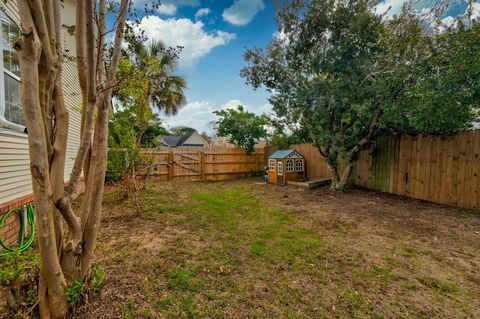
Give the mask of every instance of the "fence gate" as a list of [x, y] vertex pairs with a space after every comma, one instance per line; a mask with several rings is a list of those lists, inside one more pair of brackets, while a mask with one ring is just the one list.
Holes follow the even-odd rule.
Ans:
[[169, 181], [174, 179], [179, 180], [203, 179], [202, 174], [202, 157], [203, 152], [199, 151], [176, 149], [172, 149], [169, 155], [170, 159], [169, 160], [170, 164], [169, 167], [171, 171], [169, 171]]
[[144, 149], [143, 151], [150, 163], [145, 169], [139, 171], [139, 175], [143, 175], [147, 174], [161, 179], [170, 181], [179, 180], [226, 180], [238, 177], [243, 177], [250, 176], [263, 171], [265, 160], [263, 149], [259, 149], [253, 154], [247, 154], [244, 149], [224, 148], [195, 148], [182, 147], [178, 148], [166, 148]]

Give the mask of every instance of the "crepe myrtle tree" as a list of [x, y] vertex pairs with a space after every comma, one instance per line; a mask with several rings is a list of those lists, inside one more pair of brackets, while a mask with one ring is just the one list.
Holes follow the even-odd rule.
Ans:
[[[76, 56], [71, 58], [76, 61], [82, 98], [81, 135], [80, 143], [67, 186], [64, 187], [64, 172], [69, 124], [69, 116], [65, 105], [62, 84], [62, 68], [64, 56], [61, 45], [61, 11], [62, 1], [17, 0], [22, 31], [22, 35], [15, 45], [19, 58], [22, 77], [21, 93], [29, 144], [30, 162], [41, 265], [38, 291], [40, 314], [41, 318], [64, 318], [68, 311], [66, 292], [68, 286], [75, 282], [84, 282], [89, 271], [95, 247], [100, 221], [107, 155], [108, 117], [111, 106], [112, 90], [116, 82], [116, 76], [127, 19], [136, 15], [131, 1], [83, 0], [76, 1], [76, 26], [66, 26], [76, 39]], [[86, 186], [79, 208], [74, 210], [71, 203], [77, 196], [76, 190], [82, 173], [82, 167]], [[107, 27], [107, 15], [114, 22]], [[113, 43], [107, 43], [107, 39], [113, 33]], [[160, 4], [152, 2], [151, 11]]]
[[212, 112], [220, 118], [217, 120], [216, 125], [217, 136], [228, 137], [228, 142], [233, 144], [238, 147], [241, 147], [246, 149], [247, 154], [251, 154], [254, 150], [255, 143], [260, 139], [268, 136], [267, 126], [270, 122], [266, 115], [257, 115], [251, 112], [244, 110], [243, 106], [239, 105], [235, 108], [231, 108]]
[[[264, 86], [272, 93], [270, 101], [277, 116], [308, 133], [308, 137], [319, 150], [328, 165], [333, 189], [343, 189], [347, 183], [362, 150], [368, 148], [376, 137], [382, 134], [409, 133], [428, 133], [432, 134], [451, 133], [468, 127], [473, 117], [473, 111], [478, 105], [478, 93], [479, 85], [478, 64], [479, 58], [468, 53], [478, 50], [478, 31], [461, 29], [450, 30], [445, 34], [440, 35], [425, 27], [424, 22], [406, 6], [400, 15], [388, 20], [375, 13], [375, 1], [331, 0], [290, 0], [281, 2], [277, 17], [280, 33], [265, 49], [248, 49], [244, 56], [247, 65], [241, 70], [241, 74], [255, 89]], [[341, 158], [345, 161], [343, 172], [339, 170]], [[462, 47], [460, 39], [469, 38]]]

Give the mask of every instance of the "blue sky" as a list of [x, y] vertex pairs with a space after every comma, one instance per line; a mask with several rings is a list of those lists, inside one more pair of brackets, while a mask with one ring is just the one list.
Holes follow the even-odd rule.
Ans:
[[[187, 104], [175, 117], [162, 116], [167, 127], [171, 127], [180, 125], [193, 127], [199, 131], [211, 131], [211, 123], [216, 117], [211, 113], [221, 108], [232, 107], [242, 103], [248, 110], [258, 114], [271, 112], [271, 107], [268, 103], [268, 93], [264, 90], [254, 91], [239, 75], [240, 70], [244, 65], [243, 54], [247, 48], [265, 47], [277, 30], [275, 20], [275, 6], [271, 0], [163, 0], [162, 5], [152, 16], [143, 17], [139, 28], [144, 30], [149, 39], [161, 39], [168, 46], [183, 45], [184, 49], [180, 56], [179, 67], [175, 74], [184, 76], [189, 84], [186, 92]], [[377, 13], [385, 13], [387, 19], [400, 11], [406, 0], [383, 0], [377, 7]], [[465, 0], [451, 0], [452, 5], [447, 15], [455, 16], [465, 11]], [[423, 0], [418, 3], [419, 9], [431, 6], [434, 0]], [[149, 0], [134, 0], [135, 6], [141, 9]], [[480, 2], [475, 2], [476, 16], [480, 16]], [[446, 17], [445, 23], [451, 25], [453, 18]]]
[[[239, 73], [244, 64], [243, 57], [246, 48], [263, 47], [273, 38], [276, 31], [274, 4], [269, 0], [225, 0], [221, 1], [205, 0], [164, 0], [159, 10], [152, 16], [143, 18], [140, 26], [146, 33], [149, 39], [156, 38], [163, 40], [168, 46], [183, 45], [184, 49], [180, 56], [177, 74], [185, 77], [188, 84], [187, 95], [187, 105], [174, 117], [162, 116], [168, 126], [183, 125], [193, 127], [201, 132], [211, 130], [209, 123], [216, 118], [212, 112], [221, 108], [231, 107], [241, 103], [249, 110], [258, 113], [269, 113], [271, 108], [267, 101], [268, 93], [264, 90], [255, 91], [240, 77]], [[134, 1], [139, 9], [145, 4], [145, 0]]]

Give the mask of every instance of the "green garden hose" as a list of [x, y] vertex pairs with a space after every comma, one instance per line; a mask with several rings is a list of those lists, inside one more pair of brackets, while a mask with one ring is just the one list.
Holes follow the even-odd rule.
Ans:
[[19, 237], [18, 246], [13, 248], [8, 246], [3, 242], [0, 236], [0, 245], [4, 251], [0, 253], [0, 257], [2, 257], [17, 251], [20, 253], [24, 252], [32, 243], [34, 239], [35, 232], [34, 217], [34, 209], [32, 204], [29, 204], [26, 206], [27, 222], [30, 225], [31, 231], [28, 239], [25, 242], [25, 235], [26, 227], [25, 220], [23, 217], [23, 213], [22, 209], [18, 208], [10, 209], [0, 220], [0, 233], [3, 226], [8, 217], [14, 213], [18, 213], [20, 217], [20, 233]]

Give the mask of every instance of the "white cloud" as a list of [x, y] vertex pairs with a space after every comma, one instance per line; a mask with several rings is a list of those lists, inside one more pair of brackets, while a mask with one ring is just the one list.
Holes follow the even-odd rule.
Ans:
[[257, 106], [247, 105], [245, 104], [241, 101], [237, 99], [233, 99], [228, 101], [222, 105], [221, 109], [226, 109], [237, 108], [238, 105], [242, 105], [246, 111], [252, 112], [258, 115], [265, 114], [269, 115], [272, 111], [272, 105], [268, 103], [264, 104], [265, 105]]
[[440, 32], [444, 32], [446, 30], [450, 28], [455, 28], [458, 26], [457, 22], [460, 21], [465, 25], [468, 26], [470, 25], [470, 18], [473, 23], [480, 21], [480, 3], [476, 2], [471, 2], [471, 8], [467, 7], [464, 13], [460, 14], [455, 17], [451, 16], [447, 16], [440, 20], [440, 24], [436, 26], [436, 31]]
[[208, 8], [202, 8], [198, 10], [195, 14], [195, 19], [197, 19], [197, 20], [201, 18], [202, 17], [209, 15], [211, 12], [212, 11]]
[[[161, 3], [162, 7], [164, 5], [170, 5], [181, 6], [190, 6], [195, 7], [200, 5], [200, 4], [199, 0], [162, 0]], [[134, 6], [138, 8], [144, 8], [146, 4], [151, 7], [152, 3], [153, 4], [151, 0], [132, 0]]]
[[235, 0], [232, 6], [224, 10], [222, 16], [224, 20], [234, 25], [241, 26], [248, 24], [258, 12], [264, 9], [265, 7], [263, 0]]
[[[220, 108], [214, 107], [207, 101], [194, 101], [189, 103], [183, 108], [182, 108], [176, 116], [168, 117], [162, 116], [169, 127], [182, 126], [186, 126], [194, 128], [199, 132], [208, 131], [211, 129], [210, 123], [218, 118], [212, 113]], [[268, 103], [257, 107], [246, 105], [239, 100], [233, 99], [221, 105], [220, 109], [235, 108], [239, 104], [243, 105], [246, 110], [259, 115], [264, 113], [268, 115], [272, 111], [272, 106]]]
[[201, 58], [205, 57], [213, 48], [228, 44], [231, 40], [235, 39], [235, 34], [221, 31], [217, 31], [213, 33], [207, 32], [204, 28], [204, 24], [200, 21], [194, 22], [188, 19], [168, 19], [164, 20], [157, 16], [143, 17], [139, 26], [135, 26], [136, 31], [143, 30], [148, 39], [160, 39], [168, 46], [182, 46], [184, 47], [180, 55], [179, 64], [179, 68], [183, 70], [191, 68], [195, 66]]
[[215, 109], [209, 102], [205, 101], [194, 101], [189, 103], [179, 111], [177, 115], [169, 117], [162, 116], [169, 127], [182, 126], [186, 126], [194, 128], [200, 132], [209, 130], [209, 123], [216, 118], [213, 113]]
[[389, 18], [401, 12], [404, 4], [408, 2], [408, 0], [386, 0], [381, 2], [376, 6], [376, 10], [377, 14], [385, 14], [386, 17]]
[[200, 5], [200, 1], [198, 0], [163, 0], [160, 2], [167, 4], [174, 4], [178, 6], [190, 6], [195, 7]]
[[161, 14], [169, 15], [170, 16], [175, 15], [177, 11], [177, 7], [175, 5], [171, 4], [164, 4], [162, 3], [160, 7], [159, 7], [157, 11]]

